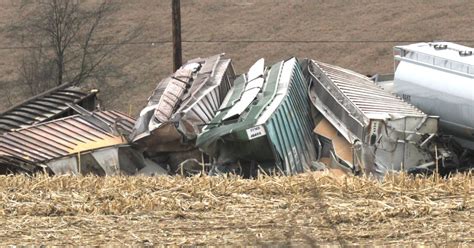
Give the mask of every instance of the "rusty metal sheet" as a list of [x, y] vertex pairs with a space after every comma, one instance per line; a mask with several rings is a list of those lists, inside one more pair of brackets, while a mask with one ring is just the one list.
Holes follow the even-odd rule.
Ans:
[[29, 127], [6, 133], [0, 136], [0, 174], [20, 173], [22, 172], [31, 173], [39, 171], [45, 171], [51, 174], [92, 174], [100, 176], [121, 174], [132, 175], [138, 174], [151, 175], [167, 175], [166, 171], [157, 164], [144, 158], [142, 153], [129, 145], [125, 137], [132, 131], [134, 120], [122, 113], [113, 111], [89, 112], [77, 106], [69, 106], [80, 114], [39, 124]]
[[[158, 121], [162, 123], [168, 121], [171, 117], [177, 105], [181, 100], [187, 88], [191, 83], [193, 70], [184, 68], [183, 69], [177, 70], [173, 76], [169, 78], [166, 78], [164, 83], [160, 83], [158, 88], [155, 90], [155, 94], [158, 91], [163, 91], [162, 95], [159, 99], [158, 104], [154, 105], [155, 117]], [[163, 88], [161, 87], [166, 86]]]
[[[107, 130], [88, 121], [89, 116], [75, 115], [21, 129], [11, 132], [7, 132], [0, 136], [0, 157], [12, 157], [33, 163], [41, 163], [74, 154], [104, 147], [128, 143], [121, 134], [112, 134]], [[115, 124], [119, 126], [124, 130], [130, 131], [134, 123], [133, 119], [117, 111], [93, 112], [93, 117], [102, 120], [108, 125], [112, 126]], [[120, 119], [118, 124], [113, 122]]]
[[87, 91], [75, 86], [62, 85], [35, 96], [15, 106], [14, 106], [0, 114], [0, 133], [7, 132], [39, 123], [75, 114], [68, 105], [72, 103], [77, 104], [82, 107], [89, 110], [93, 110], [95, 106], [96, 95], [98, 91], [96, 90]]

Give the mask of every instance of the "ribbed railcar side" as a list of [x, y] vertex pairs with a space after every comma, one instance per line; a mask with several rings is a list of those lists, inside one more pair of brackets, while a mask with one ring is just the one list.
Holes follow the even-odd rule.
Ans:
[[[235, 75], [230, 59], [229, 60], [219, 61], [218, 69], [220, 67], [226, 68], [222, 76], [215, 79], [219, 82], [211, 82], [217, 85], [210, 85], [211, 90], [207, 92], [195, 103], [196, 107], [195, 108], [192, 104], [189, 109], [196, 115], [200, 117], [203, 122], [198, 125], [206, 124], [210, 122], [215, 115], [217, 111], [225, 97], [227, 93], [233, 85], [233, 83]], [[207, 113], [203, 116], [199, 116], [199, 113], [203, 112]]]
[[[316, 151], [313, 141], [312, 129], [314, 128], [310, 112], [310, 104], [307, 89], [308, 85], [303, 75], [297, 60], [293, 58], [273, 65], [262, 74], [265, 80], [259, 92], [248, 105], [243, 112], [237, 115], [229, 115], [229, 111], [234, 105], [233, 103], [239, 102], [245, 89], [250, 90], [254, 88], [248, 86], [253, 80], [248, 80], [245, 75], [238, 78], [228, 98], [221, 107], [221, 110], [198, 138], [197, 143], [200, 148], [212, 156], [216, 156], [220, 162], [241, 160], [242, 161], [254, 161], [269, 170], [276, 169], [287, 174], [292, 174], [302, 172], [311, 168], [312, 161], [316, 160]], [[226, 118], [226, 116], [233, 116], [233, 118]]]
[[209, 64], [201, 73], [203, 78], [198, 78], [195, 80], [201, 80], [199, 89], [188, 99], [184, 101], [178, 110], [177, 110], [172, 119], [178, 120], [178, 128], [188, 140], [194, 140], [201, 131], [202, 127], [210, 122], [215, 116], [227, 93], [233, 84], [235, 73], [230, 59], [224, 59], [217, 57], [216, 61], [212, 64], [212, 68]]
[[[281, 160], [285, 173], [292, 174], [302, 172], [310, 169], [312, 162], [316, 160], [316, 151], [314, 143], [312, 130], [314, 126], [310, 111], [310, 104], [307, 92], [308, 85], [296, 60], [286, 61], [284, 70], [291, 70], [291, 74], [289, 82], [280, 82], [280, 84], [288, 84], [286, 94], [280, 105], [265, 124], [267, 133], [271, 142], [278, 153], [277, 164]], [[292, 64], [289, 68], [286, 63]]]

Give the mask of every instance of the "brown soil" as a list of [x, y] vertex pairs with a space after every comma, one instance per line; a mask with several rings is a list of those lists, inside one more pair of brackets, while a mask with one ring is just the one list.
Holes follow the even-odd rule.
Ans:
[[[183, 41], [229, 40], [294, 40], [353, 41], [462, 40], [470, 41], [462, 44], [474, 46], [472, 19], [474, 11], [474, 2], [461, 0], [445, 1], [440, 0], [426, 1], [401, 0], [353, 1], [338, 0], [328, 1], [302, 0], [281, 1], [277, 0], [244, 0], [240, 1], [228, 0], [182, 0], [182, 19]], [[265, 57], [268, 64], [293, 56], [307, 57], [349, 68], [365, 74], [388, 73], [392, 72], [392, 46], [406, 42], [379, 42], [341, 43], [335, 42], [321, 43], [269, 42], [259, 43], [249, 42], [233, 43], [183, 43], [184, 60], [224, 52], [233, 59], [237, 72], [243, 72], [260, 57]], [[157, 82], [172, 71], [171, 55], [171, 44], [128, 44], [108, 62], [112, 65], [126, 63], [125, 69], [118, 75], [109, 76], [99, 83], [95, 83], [102, 91], [101, 97], [107, 107], [137, 114]], [[127, 29], [140, 22], [144, 23], [146, 32], [137, 41], [171, 40], [170, 1], [135, 0], [137, 1], [121, 1], [121, 11], [117, 14], [118, 20], [110, 29], [109, 35], [120, 37]], [[17, 63], [22, 49], [0, 49], [0, 110], [26, 97], [25, 88], [15, 84]], [[0, 47], [22, 45], [18, 42], [6, 39], [4, 29], [10, 22], [14, 21], [19, 1], [13, 0], [1, 0], [0, 5]]]

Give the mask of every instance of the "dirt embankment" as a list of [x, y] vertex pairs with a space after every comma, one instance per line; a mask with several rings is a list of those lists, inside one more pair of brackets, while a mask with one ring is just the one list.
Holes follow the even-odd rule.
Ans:
[[[238, 72], [244, 72], [257, 58], [264, 57], [270, 63], [293, 56], [308, 57], [352, 69], [365, 74], [392, 72], [392, 47], [397, 44], [404, 44], [408, 41], [459, 40], [466, 45], [474, 46], [472, 19], [474, 11], [474, 2], [461, 0], [451, 1], [373, 0], [352, 1], [338, 0], [329, 1], [301, 0], [282, 1], [276, 0], [246, 0], [242, 1], [224, 0], [182, 0], [182, 20], [183, 40], [188, 41], [183, 44], [184, 60], [226, 52], [233, 60]], [[103, 90], [101, 96], [106, 107], [137, 114], [157, 82], [171, 72], [171, 43], [153, 43], [153, 41], [171, 41], [170, 1], [136, 0], [138, 1], [121, 1], [121, 11], [117, 13], [117, 20], [104, 35], [111, 35], [119, 38], [129, 28], [138, 23], [144, 23], [145, 33], [135, 41], [146, 43], [127, 45], [106, 63], [112, 65], [125, 65], [123, 70], [93, 83]], [[8, 40], [5, 36], [5, 27], [15, 19], [19, 1], [1, 0], [0, 5], [0, 61], [0, 82], [1, 110], [25, 97], [25, 88], [15, 83], [17, 63], [23, 50], [7, 48], [22, 44], [17, 41]], [[197, 41], [218, 41], [216, 42], [195, 42]]]

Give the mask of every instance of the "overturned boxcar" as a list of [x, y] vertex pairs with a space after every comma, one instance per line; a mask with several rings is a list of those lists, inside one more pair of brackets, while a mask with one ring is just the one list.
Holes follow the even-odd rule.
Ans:
[[149, 98], [147, 106], [142, 110], [131, 135], [132, 142], [145, 148], [149, 151], [160, 152], [170, 152], [194, 149], [194, 142], [202, 127], [212, 119], [225, 96], [232, 86], [235, 75], [231, 60], [225, 58], [221, 54], [215, 56], [190, 60], [173, 74], [159, 82], [153, 93]]
[[[390, 171], [408, 170], [419, 167], [435, 166], [435, 148], [434, 143], [438, 128], [438, 117], [428, 115], [397, 97], [383, 90], [366, 76], [335, 66], [311, 60], [308, 66], [308, 73], [311, 84], [309, 93], [312, 102], [318, 111], [328, 122], [322, 121], [317, 124], [316, 131], [319, 135], [323, 144], [329, 145], [333, 142], [331, 149], [322, 149], [328, 152], [321, 157], [328, 157], [332, 164], [337, 164], [354, 172], [363, 171], [368, 174], [382, 175]], [[449, 156], [449, 151], [443, 152], [441, 147], [438, 147], [440, 155]], [[340, 140], [340, 136], [344, 137], [346, 142]], [[338, 130], [336, 134], [331, 129]]]
[[126, 140], [126, 136], [133, 128], [134, 120], [120, 112], [112, 111], [89, 112], [82, 109], [83, 114], [75, 115], [35, 125], [0, 135], [0, 172], [4, 174], [24, 172], [31, 173], [46, 171], [51, 174], [92, 174], [101, 176], [105, 175], [124, 174], [130, 175], [139, 174], [166, 174], [163, 169], [151, 161], [145, 159], [142, 155], [131, 148]]
[[206, 126], [198, 137], [196, 144], [200, 149], [215, 159], [215, 169], [222, 172], [230, 169], [239, 170], [244, 174], [252, 175], [257, 168], [269, 171], [275, 170], [287, 174], [302, 172], [312, 168], [312, 163], [317, 157], [317, 152], [312, 131], [314, 127], [310, 112], [310, 105], [307, 92], [308, 84], [303, 75], [296, 57], [288, 60], [279, 62], [266, 69], [263, 58], [256, 62], [247, 72], [236, 79], [234, 86], [229, 92], [214, 119]]
[[195, 141], [203, 126], [211, 121], [233, 83], [235, 76], [234, 70], [230, 59], [226, 58], [222, 54], [204, 58], [199, 58], [191, 60], [178, 69], [175, 73], [159, 82], [153, 93], [149, 98], [147, 106], [142, 110], [130, 137], [133, 144], [144, 152], [146, 156], [154, 159], [172, 172], [177, 172], [179, 165], [186, 160], [202, 160], [202, 154], [195, 146]]

